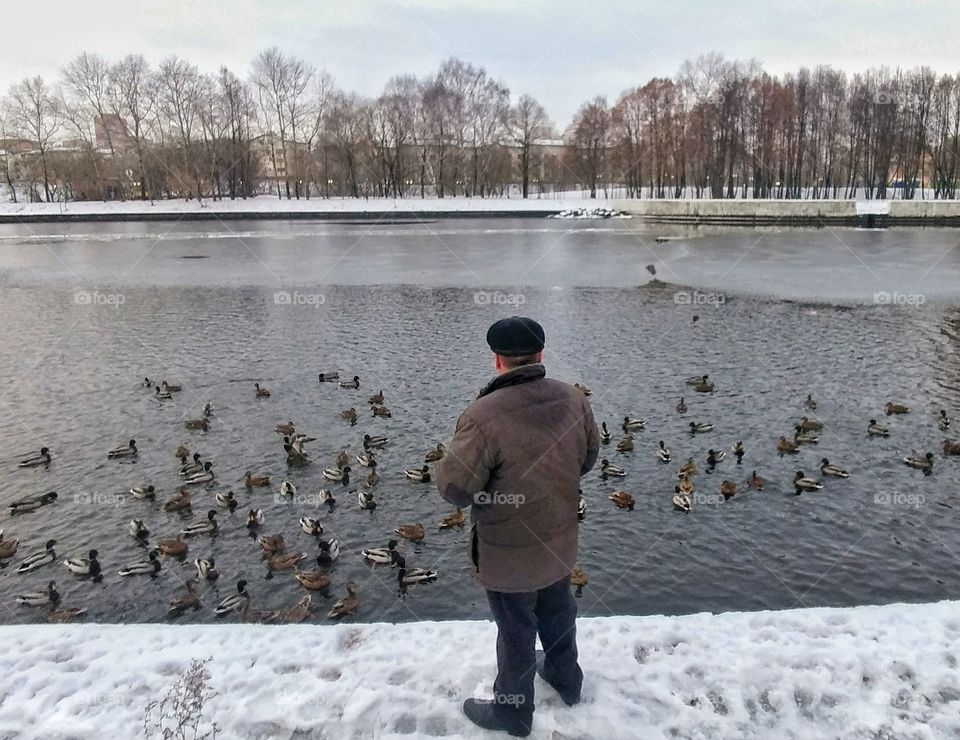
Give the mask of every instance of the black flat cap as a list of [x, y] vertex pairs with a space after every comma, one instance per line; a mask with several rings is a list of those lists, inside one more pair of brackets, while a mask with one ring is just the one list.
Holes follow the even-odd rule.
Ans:
[[486, 339], [491, 350], [496, 354], [507, 357], [533, 355], [543, 350], [545, 337], [543, 329], [539, 323], [528, 317], [513, 316], [496, 321], [488, 330]]

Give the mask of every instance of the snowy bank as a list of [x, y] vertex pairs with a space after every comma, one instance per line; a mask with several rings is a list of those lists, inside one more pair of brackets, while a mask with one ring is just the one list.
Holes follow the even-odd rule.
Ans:
[[[463, 698], [490, 693], [495, 667], [494, 626], [486, 621], [400, 624], [171, 626], [161, 625], [81, 625], [1, 627], [5, 646], [0, 663], [5, 680], [0, 706], [0, 737], [141, 737], [144, 708], [151, 699], [160, 698], [194, 658], [209, 658], [210, 686], [216, 693], [203, 715], [219, 724], [225, 737], [290, 738], [436, 736], [471, 738], [492, 737], [470, 726], [459, 713]], [[538, 678], [534, 738], [682, 738], [946, 737], [960, 734], [959, 601], [932, 604], [663, 617], [586, 618], [578, 622], [585, 681], [583, 705], [568, 709]]]

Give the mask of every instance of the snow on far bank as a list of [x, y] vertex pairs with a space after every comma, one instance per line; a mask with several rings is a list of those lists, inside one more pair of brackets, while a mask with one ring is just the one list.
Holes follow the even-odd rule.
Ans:
[[[0, 737], [141, 737], [144, 706], [163, 695], [193, 659], [210, 657], [211, 688], [217, 693], [205, 713], [229, 738], [495, 737], [474, 728], [459, 713], [464, 698], [490, 694], [495, 671], [494, 626], [489, 622], [271, 626], [253, 625], [77, 625], [1, 627], [0, 671], [5, 678], [0, 696]], [[960, 734], [960, 672], [956, 669], [960, 641], [960, 601], [934, 604], [691, 615], [678, 617], [615, 617], [578, 620], [579, 641], [585, 678], [583, 705], [568, 709], [539, 678], [533, 737], [566, 740], [585, 738], [941, 738]]]

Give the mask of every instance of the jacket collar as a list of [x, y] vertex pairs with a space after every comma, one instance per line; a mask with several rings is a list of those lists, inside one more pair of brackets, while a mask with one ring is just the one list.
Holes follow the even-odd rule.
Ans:
[[487, 395], [501, 388], [517, 385], [542, 379], [545, 375], [545, 369], [542, 364], [538, 364], [525, 365], [511, 370], [495, 377], [479, 392], [478, 399]]

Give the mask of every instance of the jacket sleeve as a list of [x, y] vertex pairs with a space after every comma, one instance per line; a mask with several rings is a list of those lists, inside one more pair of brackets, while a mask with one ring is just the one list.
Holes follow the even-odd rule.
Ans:
[[495, 465], [494, 454], [481, 429], [465, 412], [458, 420], [454, 436], [441, 460], [436, 463], [435, 471], [438, 489], [442, 497], [451, 504], [458, 507], [466, 507], [474, 504], [474, 495], [485, 489], [490, 476], [490, 472]]
[[587, 449], [585, 458], [581, 466], [581, 477], [593, 468], [599, 456], [600, 442], [598, 429], [589, 402], [584, 398], [582, 402], [584, 410], [584, 421], [586, 428]]

